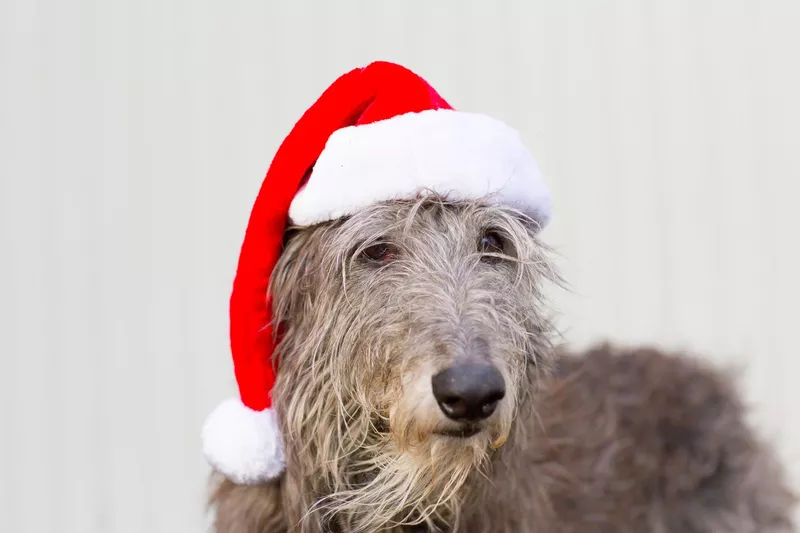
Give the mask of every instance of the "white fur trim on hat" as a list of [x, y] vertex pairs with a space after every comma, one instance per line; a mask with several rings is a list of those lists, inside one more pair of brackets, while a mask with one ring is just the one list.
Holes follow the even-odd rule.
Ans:
[[285, 462], [281, 437], [274, 410], [255, 411], [247, 407], [237, 398], [231, 398], [221, 403], [207, 418], [202, 431], [203, 451], [210, 464], [218, 471], [233, 481], [240, 484], [254, 484], [277, 478], [281, 475], [285, 467]]
[[450, 110], [428, 110], [417, 113], [409, 113], [373, 123], [339, 129], [330, 136], [307, 183], [294, 198], [289, 214], [294, 225], [309, 225], [350, 215], [376, 202], [410, 197], [427, 189], [453, 200], [465, 200], [489, 197], [490, 201], [517, 208], [535, 219], [544, 227], [552, 215], [551, 197], [536, 162], [522, 142], [518, 132], [496, 119], [483, 115]]

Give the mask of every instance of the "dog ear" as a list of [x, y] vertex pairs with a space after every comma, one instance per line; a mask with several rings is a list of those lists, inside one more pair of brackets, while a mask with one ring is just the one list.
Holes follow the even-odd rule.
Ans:
[[297, 310], [303, 308], [305, 299], [317, 291], [309, 290], [313, 282], [312, 278], [309, 274], [310, 263], [317, 257], [319, 253], [317, 240], [312, 239], [315, 229], [295, 230], [290, 228], [285, 234], [281, 256], [271, 274], [268, 291], [273, 300], [273, 319], [279, 324], [287, 317], [296, 316]]
[[215, 508], [216, 514], [212, 531], [216, 533], [285, 533], [287, 529], [282, 510], [280, 480], [260, 485], [239, 485], [225, 478], [217, 473], [213, 473], [211, 479], [212, 488], [209, 500], [209, 507]]

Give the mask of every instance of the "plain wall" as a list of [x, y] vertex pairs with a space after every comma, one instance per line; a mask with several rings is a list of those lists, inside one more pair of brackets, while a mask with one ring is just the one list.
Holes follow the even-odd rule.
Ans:
[[3, 0], [0, 4], [0, 511], [0, 529], [11, 532], [184, 533], [206, 530], [203, 503], [207, 468], [200, 450], [199, 430], [208, 411], [235, 390], [227, 343], [227, 298], [248, 213], [275, 149], [305, 108], [341, 73], [379, 58], [400, 62], [423, 74], [455, 107], [495, 115], [520, 130], [547, 176], [556, 201], [555, 220], [544, 236], [560, 253], [559, 265], [571, 288], [551, 295], [566, 340], [580, 347], [600, 339], [688, 348], [724, 364], [739, 366], [755, 424], [777, 445], [796, 479], [800, 479], [800, 362], [796, 348], [800, 271], [798, 194], [800, 190], [800, 2], [786, 0], [444, 1], [74, 0]]

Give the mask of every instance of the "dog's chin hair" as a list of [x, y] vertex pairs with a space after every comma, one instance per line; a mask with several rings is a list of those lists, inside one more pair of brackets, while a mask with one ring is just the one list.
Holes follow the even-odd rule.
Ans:
[[337, 483], [332, 493], [316, 503], [316, 510], [322, 511], [326, 520], [335, 519], [345, 530], [360, 533], [411, 525], [426, 524], [434, 531], [436, 523], [444, 523], [457, 528], [464, 493], [468, 489], [470, 476], [482, 475], [480, 470], [487, 464], [492, 443], [504, 437], [482, 433], [466, 439], [460, 439], [429, 434], [423, 435], [413, 430], [400, 437], [396, 434], [380, 437], [360, 450], [350, 467], [349, 474], [362, 474], [366, 481], [354, 487], [350, 479]]
[[513, 417], [511, 409], [504, 409], [486, 429], [471, 437], [465, 438], [449, 437], [433, 433], [433, 427], [420, 424], [413, 410], [397, 409], [389, 415], [389, 432], [370, 431], [369, 436], [350, 456], [346, 470], [347, 474], [334, 481], [331, 493], [317, 502], [314, 509], [321, 511], [325, 520], [334, 520], [347, 531], [368, 532], [403, 526], [425, 524], [434, 531], [438, 522], [457, 528], [462, 504], [469, 489], [471, 479], [485, 475], [483, 469], [488, 464], [490, 452], [503, 444], [509, 433]]

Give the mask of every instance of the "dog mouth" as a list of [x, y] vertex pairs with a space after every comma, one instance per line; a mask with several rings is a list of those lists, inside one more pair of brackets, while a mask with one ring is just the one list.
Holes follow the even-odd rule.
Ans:
[[468, 425], [464, 425], [457, 428], [448, 428], [440, 429], [434, 432], [437, 435], [454, 438], [464, 439], [469, 438], [479, 433], [482, 429], [480, 426], [472, 424]]

